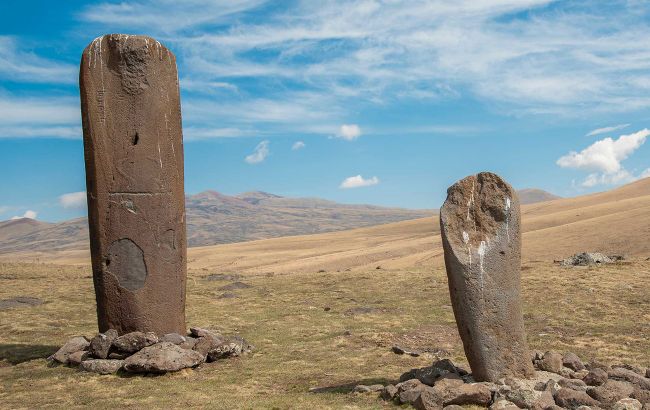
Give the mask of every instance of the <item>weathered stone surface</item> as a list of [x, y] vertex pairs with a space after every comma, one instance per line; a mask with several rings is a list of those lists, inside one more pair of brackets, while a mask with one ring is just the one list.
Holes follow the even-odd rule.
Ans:
[[519, 407], [513, 403], [505, 399], [497, 399], [489, 408], [489, 410], [517, 410], [521, 408]]
[[588, 386], [598, 386], [604, 384], [608, 380], [608, 376], [607, 371], [601, 368], [594, 368], [582, 379]]
[[195, 344], [192, 349], [198, 352], [207, 358], [207, 356], [211, 351], [215, 349], [223, 343], [225, 339], [208, 334], [199, 338]]
[[447, 198], [440, 212], [441, 233], [452, 304], [459, 331], [474, 379], [478, 381], [495, 381], [505, 376], [531, 377], [534, 372], [525, 338], [520, 289], [521, 240], [519, 202], [513, 188], [494, 173], [480, 173], [461, 180], [448, 189]]
[[149, 332], [145, 333], [136, 331], [125, 334], [115, 339], [113, 343], [114, 347], [121, 352], [131, 353], [136, 352], [145, 347], [158, 343], [158, 337], [153, 333]]
[[475, 383], [471, 384], [465, 384], [448, 389], [448, 392], [442, 404], [449, 405], [453, 404], [464, 405], [477, 405], [486, 407], [492, 399], [491, 391], [487, 387], [479, 383]]
[[151, 346], [146, 347], [126, 359], [124, 363], [125, 370], [136, 373], [162, 373], [181, 370], [181, 369], [194, 367], [204, 362], [205, 357], [196, 351], [182, 348], [172, 343], [166, 342], [162, 342]]
[[587, 393], [593, 398], [602, 404], [608, 407], [620, 400], [628, 397], [634, 392], [634, 386], [627, 382], [613, 380], [609, 380], [602, 385], [589, 390]]
[[115, 373], [123, 367], [124, 361], [120, 360], [100, 359], [90, 359], [82, 362], [79, 367], [82, 371], [92, 372], [105, 375]]
[[569, 409], [576, 409], [581, 406], [599, 406], [599, 402], [590, 397], [586, 392], [573, 390], [567, 388], [563, 388], [556, 394], [554, 398], [556, 403], [560, 406]]
[[106, 359], [108, 357], [109, 351], [114, 341], [117, 339], [118, 335], [117, 331], [113, 329], [110, 329], [103, 333], [100, 333], [93, 338], [90, 343], [89, 351], [92, 356], [96, 358], [102, 359]]
[[638, 400], [631, 398], [625, 398], [620, 400], [613, 405], [612, 410], [641, 410], [643, 406]]
[[381, 398], [388, 401], [392, 401], [398, 392], [398, 388], [391, 384], [390, 385], [386, 385], [380, 394]]
[[423, 392], [428, 387], [416, 379], [413, 379], [400, 383], [396, 386], [397, 390], [397, 396], [401, 404], [409, 403], [411, 404], [415, 402], [418, 398], [421, 392]]
[[587, 386], [585, 382], [581, 380], [577, 379], [568, 379], [564, 378], [566, 379], [562, 379], [557, 383], [563, 388], [569, 388], [575, 390], [581, 391], [585, 391], [587, 390]]
[[646, 378], [631, 370], [624, 368], [611, 368], [608, 372], [608, 377], [611, 379], [627, 381], [636, 385], [643, 389], [650, 390], [650, 379]]
[[253, 347], [244, 339], [240, 337], [232, 337], [222, 342], [209, 351], [207, 355], [207, 361], [211, 362], [229, 357], [236, 357], [251, 351]]
[[585, 367], [585, 366], [577, 355], [571, 352], [567, 352], [562, 358], [562, 362], [564, 366], [569, 368], [575, 371], [580, 371], [586, 368]]
[[650, 390], [643, 389], [637, 386], [636, 385], [634, 391], [631, 395], [632, 398], [639, 400], [642, 404], [646, 404], [650, 405]]
[[547, 351], [544, 355], [542, 359], [538, 362], [538, 366], [540, 370], [556, 373], [560, 373], [563, 367], [562, 359], [562, 355], [557, 352], [551, 351]]
[[183, 180], [183, 153], [179, 85], [174, 55], [157, 41], [145, 36], [112, 34], [95, 39], [83, 52], [80, 68], [80, 86], [91, 249], [99, 328], [102, 333], [113, 327], [120, 334], [136, 331], [151, 331], [159, 334], [185, 332], [186, 243], [185, 210]]
[[80, 336], [74, 337], [69, 340], [56, 352], [47, 359], [52, 360], [60, 363], [67, 364], [69, 357], [71, 354], [79, 351], [83, 351], [87, 349], [89, 345], [89, 341], [85, 337]]
[[432, 391], [432, 388], [428, 387], [430, 388], [420, 391], [415, 399], [412, 403], [413, 407], [417, 410], [442, 410], [443, 406], [440, 401], [438, 396]]
[[193, 349], [199, 339], [194, 337], [188, 336], [186, 337], [186, 341], [178, 345], [181, 347], [185, 349]]
[[193, 328], [190, 328], [190, 333], [193, 337], [198, 338], [206, 336], [213, 336], [218, 338], [222, 338], [223, 337], [219, 332], [207, 329], [195, 327], [191, 327]]
[[160, 338], [161, 343], [162, 342], [169, 342], [177, 345], [181, 345], [181, 344], [186, 342], [187, 341], [186, 337], [181, 335], [177, 333], [169, 333], [164, 335]]
[[68, 357], [68, 364], [71, 366], [76, 366], [80, 365], [83, 361], [87, 360], [90, 356], [88, 351], [76, 351], [78, 352], [71, 353]]

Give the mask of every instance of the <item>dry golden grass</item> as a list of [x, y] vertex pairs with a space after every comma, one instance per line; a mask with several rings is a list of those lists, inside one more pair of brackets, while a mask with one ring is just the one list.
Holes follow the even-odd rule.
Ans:
[[[345, 394], [357, 383], [391, 382], [408, 369], [429, 365], [433, 356], [410, 357], [394, 355], [389, 348], [394, 344], [417, 349], [443, 349], [459, 363], [465, 361], [451, 310], [443, 267], [388, 270], [384, 269], [276, 274], [240, 272], [238, 280], [252, 287], [231, 291], [219, 290], [232, 280], [206, 280], [208, 274], [233, 272], [208, 269], [191, 270], [188, 280], [188, 324], [214, 327], [226, 333], [240, 333], [258, 347], [254, 355], [208, 364], [198, 369], [157, 377], [125, 377], [88, 374], [64, 367], [48, 367], [44, 358], [73, 335], [92, 335], [96, 329], [91, 273], [87, 267], [0, 263], [0, 299], [21, 295], [40, 297], [46, 302], [40, 306], [0, 310], [0, 407], [13, 408], [69, 407], [124, 408], [214, 407], [223, 408], [387, 408], [374, 394]], [[637, 262], [590, 268], [565, 268], [545, 262], [529, 262], [522, 268], [526, 323], [531, 348], [573, 350], [587, 360], [592, 357], [608, 361], [630, 361], [650, 367], [650, 292], [650, 261]], [[322, 393], [308, 393], [311, 387], [333, 387]], [[233, 293], [236, 298], [219, 298], [225, 293]]]
[[[16, 296], [35, 296], [46, 301], [40, 306], [0, 310], [0, 407], [17, 408], [63, 407], [132, 408], [204, 407], [225, 408], [386, 408], [375, 396], [346, 394], [354, 384], [391, 381], [410, 368], [431, 364], [432, 355], [415, 358], [390, 353], [393, 343], [416, 349], [445, 350], [457, 361], [465, 361], [450, 306], [437, 220], [430, 218], [334, 233], [276, 239], [189, 249], [188, 324], [213, 327], [227, 333], [240, 333], [258, 347], [256, 353], [247, 357], [204, 365], [198, 370], [156, 377], [122, 377], [85, 374], [69, 368], [47, 368], [44, 358], [73, 335], [92, 335], [96, 329], [94, 297], [87, 252], [81, 250], [52, 253], [4, 255], [0, 268], [0, 299]], [[606, 361], [629, 361], [650, 367], [650, 260], [650, 178], [610, 192], [523, 206], [524, 249], [523, 284], [526, 325], [531, 348], [573, 350], [585, 359], [595, 358]], [[592, 268], [563, 268], [551, 262], [583, 250], [628, 254], [631, 262]], [[232, 272], [252, 287], [233, 291], [219, 290], [230, 281], [208, 281], [207, 275]], [[38, 260], [78, 266], [66, 266], [23, 262]], [[321, 393], [308, 393], [310, 387], [333, 387]], [[223, 293], [234, 293], [236, 298], [222, 298]]]

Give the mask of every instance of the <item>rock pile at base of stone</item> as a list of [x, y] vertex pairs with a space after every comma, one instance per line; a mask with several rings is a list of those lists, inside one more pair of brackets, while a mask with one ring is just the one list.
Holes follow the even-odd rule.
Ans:
[[429, 367], [410, 370], [402, 375], [397, 384], [365, 386], [361, 385], [354, 387], [353, 394], [378, 392], [381, 398], [399, 405], [410, 404], [418, 410], [448, 410], [459, 409], [465, 406], [488, 408], [492, 410], [506, 410], [527, 409], [544, 410], [567, 409], [576, 410], [603, 409], [626, 410], [650, 410], [650, 370], [627, 364], [619, 365], [607, 365], [595, 362], [585, 364], [574, 353], [533, 352], [532, 361], [536, 371], [533, 379], [504, 378], [495, 383], [489, 382], [475, 382], [468, 371], [455, 365], [448, 359], [437, 360]]
[[53, 363], [58, 363], [79, 368], [80, 370], [102, 374], [110, 374], [122, 371], [133, 373], [165, 373], [196, 367], [203, 363], [243, 355], [252, 351], [253, 347], [244, 339], [238, 336], [226, 337], [217, 332], [200, 328], [192, 328], [187, 336], [174, 333], [158, 336], [153, 333], [133, 332], [118, 336], [118, 332], [112, 329], [97, 335], [90, 340], [82, 336], [72, 338], [47, 360]]
[[564, 266], [585, 266], [605, 264], [615, 263], [624, 259], [624, 257], [620, 255], [614, 255], [608, 256], [601, 253], [596, 253], [582, 252], [574, 255], [559, 262]]

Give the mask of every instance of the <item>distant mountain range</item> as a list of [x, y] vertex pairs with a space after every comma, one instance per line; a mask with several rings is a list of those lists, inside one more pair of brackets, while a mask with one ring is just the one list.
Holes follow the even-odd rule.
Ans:
[[[249, 192], [233, 196], [224, 195], [215, 191], [207, 191], [186, 197], [188, 243], [190, 247], [230, 243], [295, 235], [310, 234], [344, 230], [420, 218], [436, 214], [437, 210], [414, 210], [364, 205], [348, 205], [317, 198], [289, 198], [263, 192]], [[0, 222], [0, 253], [23, 251], [45, 251], [83, 249], [88, 247], [88, 230], [86, 218], [79, 218], [57, 223], [51, 223], [23, 218]], [[530, 189], [519, 192], [522, 204], [559, 198], [542, 190]]]
[[562, 198], [561, 197], [540, 189], [522, 189], [517, 191], [521, 206], [522, 205], [549, 201]]

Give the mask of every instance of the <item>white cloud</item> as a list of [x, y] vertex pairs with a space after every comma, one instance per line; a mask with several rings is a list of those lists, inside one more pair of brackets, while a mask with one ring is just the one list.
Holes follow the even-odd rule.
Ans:
[[73, 84], [77, 82], [78, 69], [75, 65], [63, 63], [40, 57], [33, 53], [25, 51], [19, 50], [16, 39], [9, 36], [0, 36], [0, 66], [0, 77], [16, 81], [40, 83], [60, 83]]
[[0, 95], [0, 134], [0, 138], [16, 138], [45, 137], [75, 139], [79, 139], [83, 136], [80, 124], [80, 112], [78, 99], [74, 98], [41, 96], [37, 97], [18, 98], [14, 96]]
[[87, 196], [85, 191], [78, 192], [68, 193], [59, 196], [59, 202], [62, 207], [66, 209], [81, 209], [87, 207]]
[[337, 136], [340, 138], [350, 141], [354, 140], [360, 136], [361, 136], [361, 130], [359, 126], [355, 124], [345, 124], [340, 127], [339, 132]]
[[296, 141], [292, 146], [291, 150], [298, 150], [302, 149], [306, 147], [306, 144], [302, 141]]
[[259, 143], [255, 148], [253, 153], [245, 157], [245, 161], [250, 164], [255, 164], [263, 162], [269, 154], [269, 142], [270, 141], [266, 140]]
[[623, 129], [629, 126], [631, 124], [618, 124], [620, 125], [611, 126], [600, 128], [595, 129], [587, 133], [586, 136], [594, 136], [602, 134], [608, 133], [622, 129]]
[[37, 212], [32, 210], [28, 210], [21, 216], [15, 216], [10, 219], [14, 220], [26, 218], [29, 219], [36, 219], [37, 217]]
[[650, 130], [644, 129], [635, 133], [626, 135], [622, 135], [617, 139], [613, 139], [609, 137], [603, 139], [596, 142], [579, 152], [573, 151], [557, 160], [557, 164], [561, 167], [592, 171], [596, 171], [588, 175], [582, 185], [588, 187], [592, 187], [601, 184], [617, 184], [630, 182], [639, 178], [633, 175], [623, 167], [622, 162], [635, 152], [638, 148], [642, 146], [650, 134]]
[[364, 179], [360, 174], [356, 176], [348, 177], [340, 184], [339, 188], [344, 189], [363, 187], [376, 185], [379, 183], [379, 179], [375, 176], [368, 179]]
[[639, 179], [645, 178], [649, 178], [650, 176], [650, 168], [646, 168], [639, 176]]

